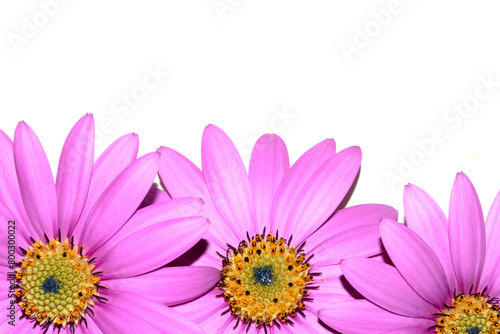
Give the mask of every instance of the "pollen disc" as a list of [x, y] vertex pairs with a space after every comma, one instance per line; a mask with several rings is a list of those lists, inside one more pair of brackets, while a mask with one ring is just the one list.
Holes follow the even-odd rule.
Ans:
[[241, 242], [239, 248], [228, 251], [228, 256], [223, 262], [223, 268], [221, 272], [221, 282], [219, 286], [224, 292], [224, 298], [229, 303], [232, 314], [244, 322], [251, 321], [257, 326], [264, 324], [271, 326], [277, 318], [284, 324], [290, 316], [295, 316], [296, 312], [305, 308], [303, 297], [308, 294], [306, 285], [312, 282], [312, 276], [309, 272], [310, 264], [304, 261], [306, 255], [297, 251], [294, 247], [290, 247], [282, 237], [277, 241], [275, 236], [269, 234], [264, 241], [263, 236], [257, 234], [251, 239], [249, 244], [245, 241]]
[[440, 316], [437, 320], [436, 332], [439, 334], [453, 334], [457, 333], [462, 334], [489, 334], [500, 333], [500, 324], [498, 320], [498, 305], [490, 300], [489, 296], [484, 296], [480, 292], [470, 295], [462, 294], [456, 297], [452, 301], [452, 305], [441, 311]]
[[36, 242], [29, 249], [23, 257], [22, 267], [16, 269], [16, 277], [19, 281], [16, 293], [21, 308], [25, 316], [30, 319], [36, 319], [39, 325], [44, 327], [52, 324], [65, 328], [67, 324], [72, 325], [78, 325], [79, 321], [84, 318], [87, 307], [94, 304], [91, 296], [99, 296], [97, 288], [98, 278], [91, 273], [95, 266], [88, 263], [88, 259], [84, 255], [78, 254], [78, 246], [70, 246], [67, 238], [63, 244], [56, 238], [46, 244], [42, 241]]

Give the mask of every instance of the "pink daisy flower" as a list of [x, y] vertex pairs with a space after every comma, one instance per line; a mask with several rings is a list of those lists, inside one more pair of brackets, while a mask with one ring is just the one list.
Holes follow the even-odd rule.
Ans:
[[404, 191], [404, 206], [408, 226], [389, 220], [381, 221], [381, 236], [384, 246], [394, 265], [368, 259], [355, 258], [343, 260], [341, 264], [342, 271], [347, 279], [367, 300], [349, 301], [337, 303], [319, 311], [320, 318], [330, 326], [344, 333], [458, 333], [463, 334], [500, 333], [500, 324], [498, 317], [498, 299], [500, 295], [499, 263], [500, 255], [495, 243], [500, 232], [500, 194], [495, 199], [485, 222], [477, 194], [472, 184], [465, 174], [458, 173], [452, 189], [448, 219], [433, 199], [421, 189], [409, 184]]
[[187, 196], [201, 197], [205, 202], [201, 215], [210, 219], [211, 225], [204, 239], [190, 251], [192, 264], [211, 266], [220, 271], [220, 283], [199, 299], [173, 307], [210, 333], [252, 332], [291, 333], [321, 333], [331, 331], [318, 321], [316, 310], [326, 306], [335, 300], [353, 300], [341, 278], [340, 259], [352, 256], [372, 256], [382, 252], [378, 223], [381, 218], [397, 218], [396, 211], [388, 206], [371, 204], [355, 206], [335, 212], [352, 186], [360, 167], [361, 151], [358, 147], [350, 147], [336, 154], [334, 139], [326, 140], [309, 149], [290, 169], [287, 149], [281, 138], [276, 135], [263, 135], [253, 147], [248, 174], [234, 145], [227, 135], [216, 126], [208, 125], [203, 133], [202, 146], [202, 172], [186, 158], [170, 148], [162, 147], [159, 170], [160, 177], [172, 198]]
[[[13, 142], [0, 130], [0, 214], [3, 225], [1, 238], [0, 285], [1, 289], [0, 306], [4, 315], [0, 319], [0, 333], [46, 332], [55, 328], [58, 332], [99, 333], [166, 333], [202, 333], [199, 327], [182, 315], [162, 304], [169, 302], [177, 304], [205, 293], [217, 281], [218, 270], [202, 267], [156, 269], [173, 260], [190, 248], [203, 236], [209, 225], [207, 220], [197, 216], [203, 204], [199, 198], [185, 198], [164, 201], [168, 196], [150, 193], [152, 205], [137, 210], [153, 183], [159, 162], [159, 153], [154, 152], [137, 159], [138, 137], [134, 134], [125, 135], [108, 147], [94, 164], [94, 121], [92, 115], [86, 115], [78, 121], [69, 134], [63, 147], [55, 184], [47, 158], [39, 140], [31, 128], [24, 122], [18, 123]], [[168, 282], [165, 293], [170, 292], [168, 299], [160, 290], [157, 296], [144, 295], [142, 290], [154, 275]], [[186, 290], [182, 281], [176, 279], [181, 276], [211, 276], [215, 278], [210, 284]], [[146, 279], [141, 274], [153, 271]]]

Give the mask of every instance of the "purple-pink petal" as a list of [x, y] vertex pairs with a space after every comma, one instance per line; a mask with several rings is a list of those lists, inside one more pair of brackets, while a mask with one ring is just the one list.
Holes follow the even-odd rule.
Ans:
[[166, 192], [158, 188], [153, 185], [148, 192], [145, 197], [141, 204], [139, 205], [139, 209], [145, 207], [158, 203], [170, 200], [172, 198]]
[[177, 218], [186, 217], [197, 216], [203, 205], [202, 199], [196, 198], [192, 198], [186, 197], [162, 202], [140, 209], [134, 213], [134, 214], [126, 224], [111, 238], [93, 252], [93, 256], [99, 259], [107, 253], [112, 248], [129, 236], [145, 228], [157, 223]]
[[301, 190], [294, 202], [290, 212], [284, 232], [285, 236], [293, 234], [299, 244], [325, 222], [335, 210], [345, 196], [352, 184], [358, 172], [361, 161], [361, 151], [359, 147], [350, 147], [338, 153], [320, 166], [311, 176]]
[[201, 154], [202, 158], [203, 174], [213, 202], [223, 220], [233, 231], [248, 232], [251, 234], [257, 233], [255, 222], [256, 220], [254, 203], [246, 170], [236, 148], [228, 136], [220, 129], [213, 125], [208, 125], [203, 134]]
[[[207, 333], [224, 333], [222, 334], [230, 333], [234, 333], [233, 328], [235, 321], [233, 317], [227, 314], [223, 316], [219, 313], [212, 313], [210, 317], [197, 324]], [[238, 333], [238, 331], [235, 332]]]
[[485, 223], [486, 237], [486, 252], [484, 268], [481, 278], [481, 287], [488, 286], [488, 294], [494, 296], [500, 295], [500, 254], [497, 243], [500, 238], [500, 192], [498, 192], [492, 204]]
[[24, 122], [20, 122], [16, 128], [14, 139], [14, 158], [16, 166], [16, 171], [22, 198], [27, 215], [34, 229], [37, 233], [39, 238], [42, 238], [44, 234], [55, 236], [57, 233], [56, 229], [57, 219], [57, 202], [54, 181], [50, 166], [42, 146], [38, 138], [31, 128]]
[[115, 141], [102, 153], [93, 166], [92, 175], [87, 198], [84, 207], [77, 225], [71, 234], [74, 236], [79, 236], [87, 218], [98, 199], [114, 179], [128, 166], [137, 158], [139, 140], [136, 134], [131, 133], [121, 137]]
[[64, 144], [60, 157], [55, 185], [56, 189], [58, 209], [58, 226], [61, 230], [62, 239], [65, 239], [74, 228], [80, 216], [86, 200], [90, 183], [94, 158], [94, 140], [95, 135], [94, 120], [92, 114], [87, 114], [80, 119], [71, 130]]
[[112, 237], [125, 223], [133, 214], [150, 188], [156, 175], [159, 158], [158, 152], [153, 152], [142, 157], [130, 164], [105, 190], [90, 213], [88, 218], [83, 227], [79, 243], [85, 242], [84, 246], [90, 253]]
[[389, 206], [378, 204], [363, 204], [345, 208], [336, 212], [332, 217], [328, 219], [323, 226], [307, 238], [307, 248], [312, 249], [328, 238], [332, 236], [353, 228], [375, 224], [379, 223], [381, 219], [386, 218], [397, 220], [398, 214], [396, 210]]
[[[20, 242], [25, 243], [29, 241], [29, 235], [36, 235], [27, 217], [22, 200], [19, 188], [14, 161], [13, 150], [13, 144], [9, 137], [4, 132], [0, 130], [0, 217], [6, 225], [10, 220], [15, 222], [17, 236]], [[5, 244], [4, 250], [7, 248], [7, 227], [1, 230], [3, 240], [0, 240], [0, 244]], [[2, 254], [6, 257], [8, 255]]]
[[417, 234], [407, 227], [395, 221], [387, 220], [383, 220], [381, 224], [381, 235], [383, 242], [388, 254], [398, 270], [411, 287], [423, 298], [437, 307], [441, 307], [442, 303], [451, 301], [451, 291], [448, 285], [445, 272], [438, 258], [430, 248]]
[[386, 331], [381, 334], [427, 334], [429, 333], [429, 329], [424, 327], [403, 327], [405, 328], [400, 328], [387, 331]]
[[291, 329], [290, 327], [292, 333], [307, 333], [316, 334], [314, 333], [321, 334], [327, 332], [326, 327], [321, 324], [318, 319], [317, 311], [309, 307], [304, 310], [305, 318], [298, 316], [292, 319], [295, 324]]
[[106, 288], [115, 291], [131, 292], [145, 296], [154, 301], [168, 305], [175, 305], [187, 302], [197, 298], [204, 294], [215, 286], [220, 279], [220, 270], [212, 267], [196, 266], [189, 266], [185, 267], [173, 267], [163, 268], [143, 275], [130, 278], [116, 279], [106, 280]]
[[86, 317], [87, 325], [85, 326], [80, 326], [79, 328], [81, 331], [81, 333], [88, 334], [104, 334], [104, 333], [99, 327], [94, 320], [92, 315], [88, 315], [90, 316]]
[[365, 300], [358, 300], [354, 301], [349, 301], [338, 303], [329, 308], [322, 309], [318, 311], [318, 317], [326, 324], [332, 328], [342, 333], [363, 334], [367, 334], [380, 333], [386, 331], [409, 327], [425, 328], [426, 329], [435, 324], [435, 320], [401, 316], [381, 308]]
[[267, 134], [260, 137], [254, 146], [250, 160], [248, 177], [249, 179], [255, 205], [257, 224], [257, 231], [262, 231], [265, 226], [269, 227], [270, 221], [271, 208], [275, 193], [281, 181], [286, 173], [289, 169], [289, 161], [287, 149], [285, 144], [279, 136], [272, 134]]
[[471, 182], [464, 173], [458, 173], [453, 186], [451, 195], [449, 213], [449, 235], [451, 256], [457, 279], [460, 285], [461, 291], [467, 291], [472, 287], [478, 286], [484, 263], [486, 249], [485, 228], [482, 210], [478, 196]]
[[401, 275], [396, 268], [382, 262], [365, 258], [351, 258], [342, 261], [341, 265], [342, 271], [350, 284], [367, 299], [383, 308], [400, 315], [412, 317], [429, 318], [433, 318], [438, 309], [423, 299], [412, 289]]
[[314, 300], [313, 304], [316, 309], [327, 307], [337, 302], [349, 300], [353, 300], [354, 296], [349, 293], [354, 290], [349, 284], [343, 275], [339, 265], [333, 265], [335, 266], [313, 267], [311, 272], [319, 272], [322, 274], [314, 279], [311, 285], [320, 287], [318, 289], [310, 290], [310, 297]]
[[212, 290], [195, 300], [194, 301], [182, 304], [172, 307], [173, 309], [182, 314], [196, 323], [199, 323], [204, 321], [215, 315], [222, 321], [224, 320], [221, 314], [228, 306], [227, 302], [222, 298], [218, 298], [215, 296], [221, 294], [220, 290], [212, 289]]
[[335, 154], [335, 141], [332, 139], [327, 139], [317, 144], [302, 155], [293, 165], [285, 175], [278, 188], [275, 196], [271, 211], [271, 221], [270, 230], [273, 232], [277, 230], [283, 233], [286, 225], [289, 214], [294, 202], [301, 190], [308, 180], [311, 175], [327, 160]]
[[207, 219], [200, 217], [189, 217], [169, 220], [155, 224], [136, 232], [125, 239], [113, 248], [98, 261], [98, 268], [103, 271], [102, 278], [105, 279], [129, 277], [142, 274], [153, 270], [173, 260], [182, 254], [200, 240], [209, 227], [209, 223]]
[[105, 295], [108, 300], [106, 304], [96, 303], [94, 310], [95, 315], [93, 318], [101, 330], [105, 333], [192, 333], [204, 333], [201, 329], [185, 317], [166, 306], [160, 304], [150, 300], [146, 297], [131, 293], [113, 292]]
[[22, 211], [24, 214], [24, 208], [18, 184], [14, 161], [13, 150], [13, 144], [9, 137], [4, 132], [0, 130], [0, 203], [10, 210], [16, 216], [20, 216]]
[[433, 251], [439, 259], [445, 270], [450, 288], [454, 289], [459, 287], [456, 279], [455, 274], [451, 260], [448, 233], [448, 221], [444, 213], [438, 205], [425, 191], [418, 187], [410, 184], [405, 187], [403, 201], [404, 199], [405, 217], [409, 228], [410, 228], [422, 238]]
[[221, 218], [214, 205], [211, 198], [202, 173], [199, 168], [181, 154], [167, 147], [160, 147], [161, 154], [159, 168], [159, 175], [168, 192], [173, 198], [184, 197], [197, 197], [202, 198], [205, 202], [200, 215], [209, 219], [211, 223], [209, 234], [205, 237], [220, 247], [220, 251], [224, 251], [227, 247], [225, 243], [238, 244], [240, 240], [236, 237], [234, 233]]
[[384, 251], [380, 237], [380, 225], [377, 223], [372, 225], [361, 226], [346, 230], [330, 237], [310, 251], [314, 253], [314, 263], [318, 266], [332, 265], [340, 263], [341, 259], [352, 257], [370, 257], [381, 253]]

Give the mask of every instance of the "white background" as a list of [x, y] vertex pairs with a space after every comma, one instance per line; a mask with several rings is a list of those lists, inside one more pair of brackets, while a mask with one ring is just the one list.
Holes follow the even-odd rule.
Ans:
[[[339, 149], [358, 144], [363, 150], [362, 170], [350, 205], [371, 202], [385, 203], [396, 207], [403, 219], [402, 197], [404, 184], [413, 183], [427, 190], [447, 213], [450, 190], [456, 172], [464, 170], [474, 183], [486, 212], [500, 186], [500, 113], [500, 22], [498, 1], [260, 1], [244, 0], [166, 1], [39, 1], [4, 1], [0, 4], [0, 128], [12, 137], [18, 120], [25, 120], [39, 135], [55, 172], [63, 141], [73, 124], [86, 112], [94, 113], [98, 134], [96, 156], [113, 140], [129, 131], [138, 133], [141, 141], [140, 154], [148, 153], [161, 145], [170, 146], [200, 165], [200, 142], [204, 126], [211, 122], [225, 130], [239, 148], [248, 166], [250, 147], [262, 132], [276, 132], [287, 142], [292, 163], [311, 146], [326, 138], [335, 138]], [[153, 71], [162, 72], [155, 82], [149, 75]], [[492, 80], [497, 86], [486, 87], [481, 80]], [[439, 133], [437, 143], [429, 144], [434, 132]], [[123, 101], [131, 96], [130, 107]], [[423, 151], [416, 142], [426, 143]], [[462, 116], [453, 108], [463, 108]]]

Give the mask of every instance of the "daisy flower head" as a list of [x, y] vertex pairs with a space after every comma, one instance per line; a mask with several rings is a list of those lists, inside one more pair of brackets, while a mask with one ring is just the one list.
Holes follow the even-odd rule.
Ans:
[[497, 195], [485, 221], [477, 194], [471, 182], [464, 173], [459, 173], [455, 179], [451, 194], [448, 219], [430, 195], [414, 185], [407, 185], [404, 192], [404, 204], [407, 226], [388, 219], [381, 222], [381, 239], [394, 266], [378, 261], [358, 258], [346, 259], [341, 262], [342, 271], [347, 279], [367, 300], [341, 302], [319, 311], [320, 318], [332, 327], [344, 333], [458, 333], [463, 334], [500, 333], [500, 322], [498, 318], [498, 302], [500, 295], [499, 263], [500, 255], [496, 246], [500, 231], [500, 195]]
[[[149, 333], [171, 332], [182, 333], [194, 333], [203, 332], [194, 323], [166, 306], [143, 294], [142, 286], [150, 283], [142, 274], [148, 272], [165, 279], [176, 277], [178, 273], [165, 269], [154, 270], [174, 259], [194, 245], [204, 234], [209, 225], [206, 219], [197, 216], [202, 206], [201, 198], [185, 198], [172, 200], [166, 196], [155, 197], [154, 203], [141, 209], [137, 209], [148, 193], [155, 177], [160, 157], [158, 152], [148, 153], [137, 160], [138, 138], [135, 134], [125, 135], [110, 145], [94, 164], [94, 121], [92, 115], [87, 114], [78, 121], [69, 134], [62, 149], [55, 182], [44, 150], [37, 136], [25, 122], [19, 122], [13, 140], [0, 130], [0, 213], [2, 221], [10, 227], [3, 229], [0, 269], [2, 277], [9, 278], [0, 280], [2, 290], [16, 293], [2, 295], [0, 302], [4, 315], [0, 320], [0, 333], [40, 333], [54, 330], [70, 333], [135, 333], [142, 331]], [[205, 268], [189, 269], [194, 275], [208, 272]], [[187, 300], [185, 293], [181, 299], [174, 295], [169, 296], [177, 303]], [[175, 289], [177, 282], [172, 279], [169, 287]], [[196, 298], [200, 292], [201, 286], [191, 297]], [[180, 282], [177, 288], [182, 289]]]
[[223, 131], [214, 125], [208, 125], [204, 131], [202, 141], [202, 171], [181, 154], [167, 147], [162, 147], [159, 169], [161, 179], [171, 197], [193, 196], [201, 198], [206, 202], [200, 214], [212, 222], [206, 236], [198, 245], [201, 249], [199, 256], [192, 264], [211, 266], [220, 270], [220, 281], [212, 290], [196, 300], [178, 305], [174, 309], [187, 316], [209, 333], [249, 332], [254, 333], [322, 333], [330, 331], [318, 322], [316, 310], [329, 304], [334, 300], [350, 300], [354, 298], [346, 291], [338, 264], [342, 258], [353, 256], [372, 256], [382, 252], [378, 224], [381, 218], [397, 218], [397, 212], [388, 206], [371, 204], [355, 206], [335, 212], [353, 184], [360, 166], [361, 154], [359, 147], [351, 147], [336, 153], [334, 139], [324, 140], [307, 151], [290, 167], [287, 149], [282, 139], [276, 135], [262, 135], [253, 148], [248, 173], [233, 143]]

